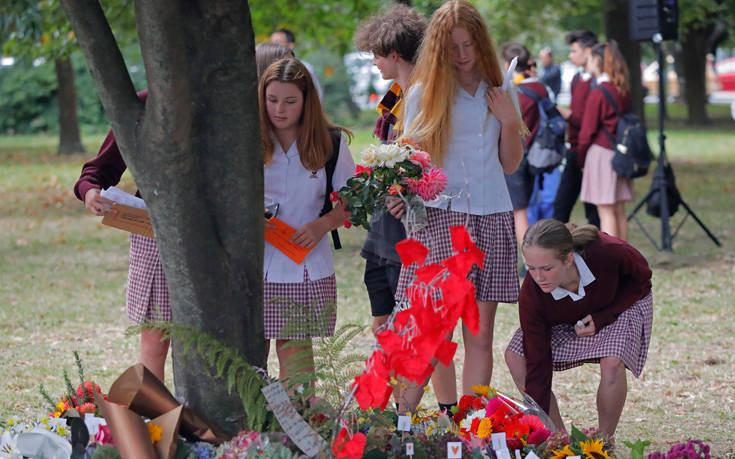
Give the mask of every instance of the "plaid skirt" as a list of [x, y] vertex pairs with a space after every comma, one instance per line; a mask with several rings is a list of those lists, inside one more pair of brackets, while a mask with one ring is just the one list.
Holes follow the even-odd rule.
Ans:
[[[426, 246], [430, 251], [425, 263], [438, 263], [454, 255], [450, 235], [450, 227], [466, 225], [469, 232], [477, 246], [485, 254], [483, 271], [474, 266], [468, 276], [468, 280], [472, 281], [476, 289], [476, 297], [478, 301], [491, 301], [516, 303], [519, 292], [519, 280], [517, 272], [517, 246], [513, 216], [512, 212], [504, 212], [487, 215], [475, 215], [435, 208], [427, 207], [428, 225], [414, 234], [414, 238]], [[399, 301], [405, 300], [405, 292], [414, 280], [415, 265], [401, 270], [396, 297]]]
[[336, 303], [337, 295], [335, 274], [313, 281], [309, 279], [308, 274], [304, 268], [304, 281], [296, 283], [286, 283], [264, 282], [264, 330], [266, 339], [304, 339], [322, 336], [331, 336], [334, 332], [336, 320]]
[[[652, 295], [650, 291], [647, 296], [633, 304], [630, 308], [618, 316], [616, 321], [604, 327], [591, 337], [578, 337], [572, 324], [559, 324], [552, 327], [551, 346], [553, 366], [553, 371], [561, 371], [579, 366], [585, 363], [598, 363], [602, 357], [618, 357], [636, 377], [640, 376], [647, 358], [648, 349], [650, 342], [653, 317]], [[508, 345], [507, 350], [523, 356], [523, 333], [519, 327]]]
[[131, 233], [130, 238], [130, 260], [126, 292], [126, 313], [129, 319], [137, 325], [147, 322], [171, 321], [171, 309], [169, 292], [161, 263], [159, 257], [159, 253], [155, 239]]

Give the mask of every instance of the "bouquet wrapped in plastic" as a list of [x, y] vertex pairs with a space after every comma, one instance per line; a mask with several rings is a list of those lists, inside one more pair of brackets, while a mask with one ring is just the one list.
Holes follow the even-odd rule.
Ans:
[[396, 144], [370, 145], [363, 151], [354, 176], [348, 179], [346, 186], [333, 194], [332, 199], [342, 201], [350, 214], [348, 221], [352, 224], [362, 226], [366, 229], [370, 229], [370, 216], [386, 211], [386, 198], [393, 196], [404, 201], [406, 208], [404, 223], [409, 232], [415, 231], [425, 219], [425, 209], [422, 202], [434, 200], [443, 190], [448, 180], [440, 168], [432, 165], [429, 154], [410, 143]]

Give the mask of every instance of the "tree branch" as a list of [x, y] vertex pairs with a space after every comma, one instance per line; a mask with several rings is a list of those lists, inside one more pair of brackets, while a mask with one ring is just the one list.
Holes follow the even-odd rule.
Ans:
[[135, 139], [135, 123], [130, 123], [130, 119], [136, 119], [142, 115], [143, 105], [138, 99], [124, 60], [100, 5], [98, 0], [61, 0], [61, 4], [77, 37], [85, 57], [103, 106], [114, 131], [118, 145], [124, 154], [134, 151]]

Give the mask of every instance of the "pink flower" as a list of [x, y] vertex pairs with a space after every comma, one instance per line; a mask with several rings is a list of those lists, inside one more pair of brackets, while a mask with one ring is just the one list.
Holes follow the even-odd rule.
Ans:
[[115, 446], [113, 438], [108, 426], [106, 425], [100, 425], [99, 430], [95, 436], [95, 441], [97, 444], [109, 446]]
[[431, 167], [431, 160], [430, 156], [426, 151], [416, 150], [409, 158], [410, 161], [417, 165], [421, 166], [425, 170]]
[[528, 438], [527, 443], [535, 445], [540, 445], [548, 439], [551, 434], [551, 432], [545, 428], [543, 428], [536, 430], [534, 429]]
[[419, 196], [425, 201], [430, 201], [435, 199], [445, 188], [448, 180], [442, 169], [432, 166], [429, 170], [425, 172], [421, 178], [417, 180], [411, 179], [406, 180], [410, 192]]

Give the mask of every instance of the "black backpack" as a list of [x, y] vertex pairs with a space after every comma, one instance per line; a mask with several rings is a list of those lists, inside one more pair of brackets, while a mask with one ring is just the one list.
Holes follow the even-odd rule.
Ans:
[[532, 89], [520, 84], [516, 87], [521, 93], [530, 98], [538, 105], [540, 120], [538, 130], [532, 141], [531, 145], [526, 154], [526, 158], [531, 174], [538, 175], [554, 170], [562, 161], [565, 149], [564, 139], [567, 123], [557, 109], [555, 104], [547, 97], [542, 97]]
[[[326, 191], [324, 204], [319, 216], [320, 217], [330, 212], [333, 208], [333, 204], [330, 199], [330, 196], [333, 190], [332, 185], [332, 180], [338, 159], [341, 139], [341, 130], [337, 129], [332, 129], [330, 132], [330, 136], [332, 140], [333, 150], [331, 155], [325, 164], [326, 180]], [[341, 244], [338, 232], [336, 229], [331, 231], [333, 242], [335, 249], [341, 249]]]
[[613, 169], [619, 176], [627, 178], [636, 178], [646, 175], [653, 157], [647, 140], [646, 131], [639, 117], [633, 113], [621, 114], [616, 103], [607, 89], [600, 85], [592, 87], [601, 90], [611, 105], [618, 119], [615, 139], [603, 124], [603, 129], [611, 144], [615, 153], [612, 162]]

